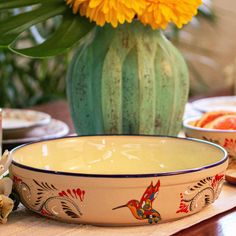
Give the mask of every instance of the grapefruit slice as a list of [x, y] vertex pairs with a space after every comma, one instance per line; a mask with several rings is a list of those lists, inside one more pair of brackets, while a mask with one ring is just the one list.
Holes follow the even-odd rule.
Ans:
[[225, 111], [215, 111], [211, 112], [208, 112], [203, 115], [202, 118], [197, 121], [196, 120], [195, 126], [198, 127], [205, 128], [206, 125], [218, 118], [225, 115], [236, 115], [236, 113], [235, 112]]
[[221, 116], [215, 119], [211, 122], [210, 122], [203, 127], [204, 128], [212, 129], [229, 130], [236, 130], [236, 115], [223, 115], [225, 116]]

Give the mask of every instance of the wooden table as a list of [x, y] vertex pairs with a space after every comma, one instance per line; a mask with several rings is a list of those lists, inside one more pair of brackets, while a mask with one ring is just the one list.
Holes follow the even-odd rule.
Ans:
[[[175, 234], [177, 236], [208, 236], [227, 235], [231, 236], [236, 235], [236, 206], [234, 209], [225, 213], [221, 214], [187, 229]], [[70, 133], [74, 133], [74, 130], [68, 106], [66, 102], [64, 101], [57, 101], [59, 102], [55, 102], [34, 107], [33, 108], [33, 109], [49, 113], [53, 118], [59, 119], [65, 122], [69, 125], [70, 129]]]

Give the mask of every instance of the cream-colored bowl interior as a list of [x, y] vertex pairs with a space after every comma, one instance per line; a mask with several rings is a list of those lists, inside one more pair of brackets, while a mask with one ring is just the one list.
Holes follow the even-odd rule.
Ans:
[[199, 168], [216, 163], [224, 159], [225, 155], [224, 151], [218, 147], [204, 142], [188, 140], [184, 139], [146, 136], [92, 136], [90, 137], [76, 137], [40, 142], [24, 146], [14, 150], [12, 154], [14, 162], [27, 166], [40, 169], [75, 173], [96, 174], [145, 174], [169, 172]]

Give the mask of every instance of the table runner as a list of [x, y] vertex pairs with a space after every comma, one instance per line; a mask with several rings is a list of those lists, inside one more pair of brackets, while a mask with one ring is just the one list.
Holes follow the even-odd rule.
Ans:
[[125, 236], [131, 236], [135, 235], [144, 236], [152, 236], [156, 235], [161, 236], [171, 235], [216, 215], [236, 207], [236, 187], [226, 184], [225, 184], [218, 200], [213, 204], [207, 207], [202, 211], [196, 214], [176, 221], [150, 226], [126, 227], [98, 227], [86, 225], [67, 224], [48, 219], [29, 211], [22, 206], [20, 206], [18, 210], [14, 212], [10, 215], [8, 223], [5, 225], [1, 225], [1, 235], [8, 236], [23, 236], [27, 235], [36, 236], [38, 235], [43, 236], [61, 236], [65, 235], [70, 236], [116, 236], [120, 235]]

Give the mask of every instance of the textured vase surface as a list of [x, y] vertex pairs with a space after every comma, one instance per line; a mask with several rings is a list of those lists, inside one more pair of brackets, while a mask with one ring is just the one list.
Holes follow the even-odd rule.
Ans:
[[161, 31], [153, 30], [149, 26], [144, 26], [138, 22], [130, 24], [125, 24], [115, 29], [108, 25], [102, 28], [97, 28], [82, 44], [78, 49], [70, 66], [67, 76], [67, 89], [71, 112], [75, 128], [77, 133], [82, 135], [99, 134], [142, 134], [177, 135], [181, 127], [182, 118], [185, 104], [187, 100], [189, 87], [188, 72], [185, 61], [182, 56], [174, 46], [165, 37]]

